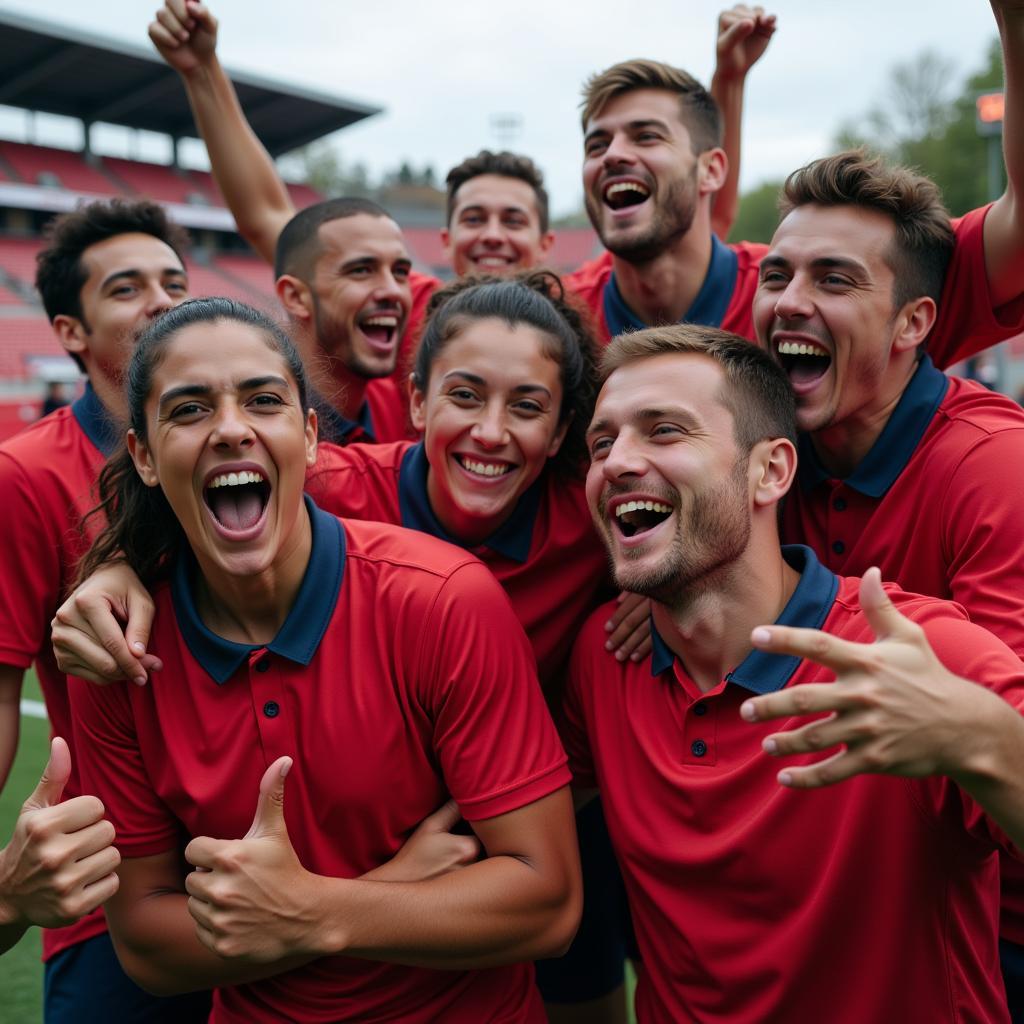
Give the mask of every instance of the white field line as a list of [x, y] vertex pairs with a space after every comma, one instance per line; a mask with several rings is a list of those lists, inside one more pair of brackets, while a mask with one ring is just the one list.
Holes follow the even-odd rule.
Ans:
[[45, 706], [42, 702], [23, 698], [20, 702], [20, 708], [21, 714], [30, 717], [42, 719], [46, 719], [47, 717]]

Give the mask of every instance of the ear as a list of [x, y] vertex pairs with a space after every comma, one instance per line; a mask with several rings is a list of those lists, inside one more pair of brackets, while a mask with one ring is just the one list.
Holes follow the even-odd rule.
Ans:
[[154, 487], [158, 486], [159, 482], [155, 466], [152, 459], [151, 453], [146, 443], [139, 438], [134, 430], [129, 430], [127, 436], [127, 445], [129, 453], [140, 477], [147, 486]]
[[714, 147], [701, 153], [698, 158], [698, 195], [703, 196], [712, 195], [720, 190], [726, 182], [728, 171], [728, 158], [724, 150], [718, 147]]
[[275, 291], [281, 304], [289, 315], [299, 321], [306, 323], [313, 319], [314, 311], [313, 299], [310, 289], [306, 283], [291, 275], [283, 275], [275, 281]]
[[318, 421], [315, 409], [311, 408], [307, 410], [305, 427], [306, 461], [307, 466], [311, 467], [315, 464], [317, 456], [318, 434]]
[[555, 236], [553, 232], [549, 231], [543, 235], [540, 242], [539, 251], [542, 256], [547, 256], [553, 245], [555, 240]]
[[69, 353], [80, 355], [88, 350], [87, 340], [88, 334], [81, 320], [72, 316], [61, 314], [52, 320], [52, 327], [62, 347]]
[[892, 352], [899, 353], [916, 349], [923, 343], [935, 322], [937, 315], [937, 305], [931, 297], [923, 296], [906, 303], [897, 313], [894, 319], [894, 334], [892, 344]]
[[409, 397], [409, 405], [410, 419], [414, 429], [421, 435], [425, 433], [426, 413], [425, 407], [426, 401], [424, 392], [418, 385], [411, 374], [407, 382]]
[[553, 458], [558, 452], [565, 439], [568, 430], [573, 418], [574, 413], [570, 412], [569, 416], [558, 427], [549, 446], [547, 453], [547, 458]]
[[797, 464], [797, 452], [792, 442], [784, 437], [760, 442], [751, 451], [749, 463], [749, 479], [754, 508], [774, 508], [791, 488], [795, 476]]
[[451, 238], [450, 233], [447, 228], [442, 228], [440, 231], [440, 237], [445, 257], [449, 262], [451, 259]]

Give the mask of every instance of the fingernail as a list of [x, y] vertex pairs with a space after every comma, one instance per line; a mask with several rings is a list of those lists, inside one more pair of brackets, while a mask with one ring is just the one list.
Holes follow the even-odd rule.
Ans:
[[145, 654], [145, 645], [141, 642], [137, 641], [132, 643], [132, 648], [135, 653], [140, 654]]
[[779, 783], [784, 786], [791, 786], [793, 782], [791, 774], [789, 772], [783, 771], [776, 777]]
[[610, 639], [606, 641], [605, 646], [606, 650], [612, 650], [614, 646], [613, 642]]
[[778, 746], [776, 740], [772, 738], [765, 738], [762, 744], [764, 750], [770, 754], [776, 754], [778, 751]]
[[605, 622], [605, 627], [606, 631], [612, 631], [614, 627], [614, 623], [610, 620]]
[[282, 779], [286, 777], [290, 770], [292, 766], [292, 761], [289, 757], [282, 765], [280, 771], [280, 775]]
[[133, 682], [138, 686], [144, 686], [146, 683], [146, 676], [140, 675], [133, 678]]
[[766, 643], [770, 641], [771, 637], [770, 631], [767, 628], [759, 627], [752, 631], [751, 638], [754, 643]]
[[756, 721], [757, 718], [755, 705], [752, 702], [748, 701], [742, 704], [740, 708], [740, 713], [742, 718], [748, 721]]

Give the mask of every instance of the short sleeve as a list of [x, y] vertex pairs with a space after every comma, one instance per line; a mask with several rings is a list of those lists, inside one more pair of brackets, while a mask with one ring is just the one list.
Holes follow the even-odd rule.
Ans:
[[588, 676], [587, 663], [591, 640], [588, 629], [584, 628], [574, 645], [569, 664], [567, 684], [558, 717], [558, 728], [567, 753], [574, 786], [582, 789], [590, 789], [598, 787], [586, 724], [584, 697]]
[[532, 649], [504, 591], [483, 564], [468, 561], [455, 569], [439, 588], [422, 626], [416, 672], [423, 688], [423, 700], [434, 722], [433, 744], [447, 787], [468, 820], [480, 820], [507, 813], [540, 799], [570, 783], [565, 756], [540, 689]]

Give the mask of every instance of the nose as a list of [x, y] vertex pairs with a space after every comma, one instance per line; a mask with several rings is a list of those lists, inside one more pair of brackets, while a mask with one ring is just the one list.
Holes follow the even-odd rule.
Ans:
[[636, 161], [626, 136], [621, 133], [616, 133], [610, 138], [603, 154], [603, 164], [606, 169], [625, 164], [632, 164]]
[[244, 411], [235, 400], [226, 400], [220, 404], [216, 411], [209, 442], [220, 450], [244, 450], [254, 445], [255, 439], [253, 430]]
[[180, 299], [173, 297], [161, 282], [154, 282], [147, 292], [146, 315], [153, 318], [166, 312], [178, 303]]
[[496, 214], [487, 218], [482, 228], [480, 236], [481, 241], [491, 246], [499, 246], [504, 240], [504, 235], [500, 219]]
[[801, 277], [797, 275], [790, 279], [785, 288], [777, 297], [774, 308], [775, 317], [784, 320], [792, 320], [807, 319], [813, 315], [813, 307], [810, 291]]
[[483, 447], [492, 448], [498, 448], [503, 446], [509, 441], [504, 408], [500, 403], [493, 402], [487, 404], [481, 411], [470, 432], [472, 439]]
[[628, 432], [621, 432], [615, 439], [611, 447], [607, 452], [602, 462], [602, 470], [606, 479], [610, 481], [620, 481], [627, 478], [642, 477], [646, 471], [646, 464], [638, 446]]
[[411, 302], [409, 286], [407, 282], [398, 278], [389, 268], [381, 273], [373, 293], [373, 299], [381, 305], [400, 306], [406, 314]]

